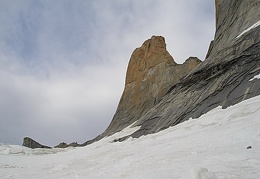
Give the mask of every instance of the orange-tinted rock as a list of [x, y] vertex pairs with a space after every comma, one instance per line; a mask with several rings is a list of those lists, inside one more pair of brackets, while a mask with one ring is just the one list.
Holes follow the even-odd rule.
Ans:
[[167, 50], [164, 38], [160, 36], [152, 36], [152, 38], [145, 41], [141, 47], [135, 49], [130, 59], [126, 75], [125, 86], [123, 93], [116, 112], [112, 121], [105, 133], [110, 134], [112, 130], [114, 132], [119, 130], [130, 124], [143, 115], [160, 100], [173, 85], [186, 75], [201, 62], [201, 61], [194, 57], [189, 58], [186, 62], [182, 65], [177, 64]]

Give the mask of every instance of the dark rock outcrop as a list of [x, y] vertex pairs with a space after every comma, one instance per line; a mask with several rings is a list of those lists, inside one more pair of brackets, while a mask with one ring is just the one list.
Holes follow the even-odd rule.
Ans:
[[[189, 69], [190, 73], [184, 70], [184, 74], [178, 75], [183, 70], [178, 70], [179, 66], [174, 61], [165, 49], [164, 40], [160, 37], [154, 37], [143, 44], [143, 46], [135, 50], [130, 60], [126, 78], [126, 85], [114, 118], [106, 131], [96, 138], [85, 143], [85, 145], [118, 131], [135, 121], [135, 126], [141, 126], [141, 128], [130, 136], [134, 137], [154, 133], [192, 118], [197, 118], [215, 107], [220, 106], [224, 108], [260, 94], [260, 79], [251, 80], [255, 75], [260, 74], [260, 25], [250, 29], [253, 25], [260, 22], [260, 5], [259, 0], [216, 0], [216, 31], [214, 40], [211, 43], [205, 60], [195, 68]], [[187, 65], [192, 62], [192, 58], [182, 65]]]
[[[51, 147], [43, 145], [28, 137], [25, 137], [23, 141], [23, 146], [34, 149], [37, 148], [45, 148], [50, 149]], [[76, 143], [78, 142], [73, 142], [69, 144], [68, 144], [64, 142], [61, 143], [56, 146], [53, 147], [56, 148], [60, 148], [75, 147], [80, 147], [84, 145], [80, 144]]]
[[61, 143], [54, 147], [55, 148], [61, 148], [74, 147], [79, 147], [83, 145], [76, 143], [78, 142], [73, 142], [69, 144], [68, 144], [64, 142]]
[[37, 148], [52, 148], [47, 146], [46, 146], [39, 143], [32, 139], [28, 137], [25, 137], [23, 140], [23, 146], [34, 149]]
[[68, 143], [63, 142], [61, 143], [56, 146], [53, 147], [55, 148], [66, 148], [70, 146], [67, 144]]

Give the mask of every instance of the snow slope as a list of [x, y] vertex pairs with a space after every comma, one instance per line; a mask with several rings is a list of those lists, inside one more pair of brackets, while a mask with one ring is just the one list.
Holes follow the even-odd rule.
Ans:
[[101, 140], [88, 146], [80, 148], [56, 149], [50, 149], [48, 153], [45, 149], [30, 149], [19, 146], [0, 145], [0, 179], [13, 178], [17, 179], [40, 178], [77, 178], [100, 179], [147, 179], [156, 179], [160, 178], [167, 179], [213, 179], [217, 178], [252, 179], [260, 179], [260, 96], [254, 98], [247, 100], [226, 109], [217, 108], [205, 114], [198, 119], [192, 119], [178, 125], [157, 133], [141, 137], [137, 139], [130, 138], [123, 142], [113, 142], [115, 139], [132, 133], [138, 129], [130, 126], [123, 131]]

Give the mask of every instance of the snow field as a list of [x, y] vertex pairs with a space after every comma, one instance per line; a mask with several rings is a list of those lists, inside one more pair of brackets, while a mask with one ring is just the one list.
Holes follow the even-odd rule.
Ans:
[[[71, 148], [59, 150], [51, 149], [52, 152], [46, 152], [41, 149], [30, 149], [19, 146], [0, 145], [0, 178], [17, 178], [21, 179], [34, 178], [73, 178], [108, 179], [156, 179], [160, 178], [169, 179], [221, 179], [227, 178], [256, 179], [260, 178], [260, 96], [247, 100], [226, 109], [216, 108], [196, 119], [192, 119], [157, 133], [141, 137], [137, 139], [130, 138], [123, 142], [112, 142], [116, 139], [130, 134], [139, 129], [130, 126], [120, 132], [85, 147], [79, 148]], [[247, 149], [248, 145], [253, 148]]]

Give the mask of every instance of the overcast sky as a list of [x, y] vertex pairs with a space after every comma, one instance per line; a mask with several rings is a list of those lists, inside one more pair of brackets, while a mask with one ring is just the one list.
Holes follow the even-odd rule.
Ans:
[[0, 0], [0, 143], [22, 144], [23, 137], [29, 136], [43, 144], [53, 146], [63, 141], [69, 143], [75, 141], [82, 143], [96, 136], [105, 130], [112, 118], [115, 112], [124, 87], [124, 82], [127, 65], [133, 50], [141, 45], [147, 39], [154, 35], [161, 35], [165, 37], [168, 50], [177, 63], [182, 63], [190, 56], [196, 56], [204, 60], [210, 41], [214, 38], [215, 22], [214, 0], [101, 0]]

